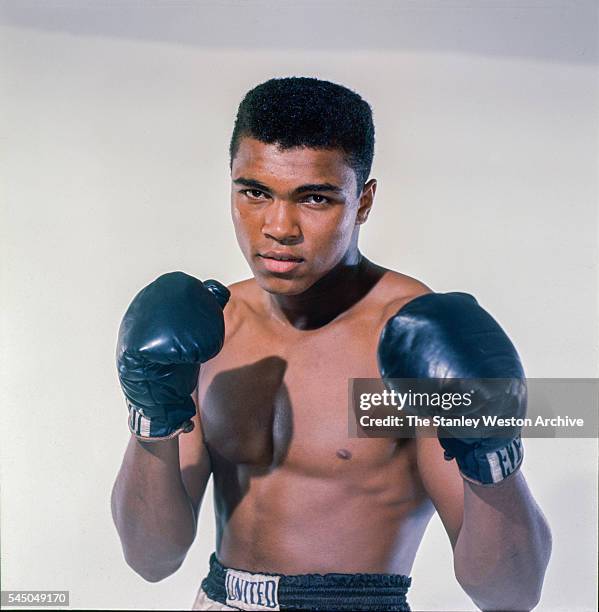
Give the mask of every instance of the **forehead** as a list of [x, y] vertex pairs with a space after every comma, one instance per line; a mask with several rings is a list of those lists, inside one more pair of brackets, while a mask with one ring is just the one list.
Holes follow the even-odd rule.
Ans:
[[281, 149], [275, 144], [267, 144], [249, 137], [245, 137], [241, 140], [232, 165], [232, 178], [243, 177], [252, 178], [266, 182], [275, 180], [284, 181], [297, 181], [314, 183], [329, 182], [337, 184], [341, 187], [351, 188], [355, 183], [355, 174], [353, 170], [346, 162], [341, 151], [336, 149], [314, 149], [302, 147], [297, 147], [290, 149]]

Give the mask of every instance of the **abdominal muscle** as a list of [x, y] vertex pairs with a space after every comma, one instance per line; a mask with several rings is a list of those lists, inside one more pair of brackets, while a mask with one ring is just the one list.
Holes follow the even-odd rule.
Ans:
[[[354, 459], [344, 460], [339, 469], [333, 469], [329, 475], [303, 472], [293, 465], [283, 465], [271, 472], [260, 472], [246, 466], [230, 466], [223, 472], [215, 471], [215, 502], [218, 530], [217, 557], [226, 566], [248, 571], [285, 574], [324, 573], [384, 573], [409, 575], [423, 533], [434, 510], [406, 456], [412, 455], [411, 448], [394, 453], [385, 466], [350, 465]], [[233, 478], [240, 494], [235, 501], [229, 494]], [[369, 440], [365, 444], [377, 444]]]

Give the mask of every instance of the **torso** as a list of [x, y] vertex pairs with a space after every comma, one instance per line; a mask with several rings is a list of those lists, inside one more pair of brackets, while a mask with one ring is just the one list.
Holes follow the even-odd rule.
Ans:
[[348, 378], [379, 378], [376, 359], [377, 342], [385, 321], [409, 300], [427, 289], [415, 280], [387, 271], [369, 293], [343, 314], [318, 330], [300, 331], [265, 314], [261, 292], [253, 279], [231, 286], [232, 297], [225, 311], [226, 340], [223, 350], [201, 368], [198, 392], [202, 428], [212, 464], [218, 535], [217, 554], [225, 565], [249, 570], [289, 574], [338, 572], [347, 573], [410, 573], [416, 551], [433, 509], [417, 473], [414, 439], [354, 438], [348, 436]]

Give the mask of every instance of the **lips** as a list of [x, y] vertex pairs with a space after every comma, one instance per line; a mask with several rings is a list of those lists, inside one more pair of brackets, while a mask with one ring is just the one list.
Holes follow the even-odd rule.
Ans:
[[287, 273], [292, 271], [303, 263], [304, 259], [291, 253], [279, 251], [267, 251], [269, 252], [259, 253], [258, 256], [262, 262], [264, 267], [270, 272], [275, 273]]

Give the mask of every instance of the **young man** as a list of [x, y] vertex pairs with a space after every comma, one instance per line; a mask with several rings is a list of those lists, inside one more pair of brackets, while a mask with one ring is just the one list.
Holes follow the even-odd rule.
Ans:
[[[497, 323], [466, 294], [435, 294], [419, 281], [369, 262], [358, 250], [359, 230], [371, 211], [377, 185], [369, 176], [375, 146], [371, 107], [355, 93], [333, 83], [310, 78], [271, 79], [250, 91], [241, 103], [231, 141], [231, 208], [237, 239], [254, 277], [225, 288], [214, 281], [201, 282], [181, 273], [165, 274], [137, 295], [122, 321], [117, 352], [119, 375], [129, 406], [132, 436], [112, 494], [113, 514], [128, 564], [148, 581], [158, 581], [178, 570], [196, 536], [197, 517], [209, 477], [213, 475], [217, 532], [216, 551], [193, 608], [197, 609], [409, 610], [406, 595], [415, 554], [432, 513], [438, 511], [453, 547], [455, 578], [482, 610], [530, 610], [537, 604], [551, 547], [549, 530], [521, 474], [522, 448], [517, 432], [508, 440], [492, 435], [473, 442], [450, 428], [442, 439], [421, 430], [411, 438], [353, 438], [348, 435], [348, 379], [382, 377], [392, 386], [395, 378], [524, 378], [517, 353]], [[503, 391], [489, 401], [500, 414], [523, 413], [526, 395]]]

